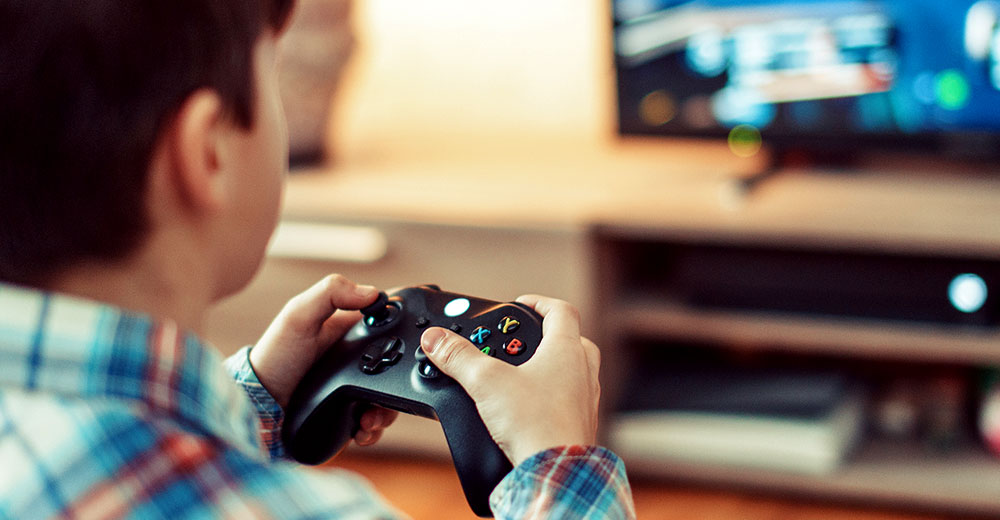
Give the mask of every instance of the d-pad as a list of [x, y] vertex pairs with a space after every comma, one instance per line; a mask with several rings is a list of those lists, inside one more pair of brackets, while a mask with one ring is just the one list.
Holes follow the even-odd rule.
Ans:
[[376, 374], [397, 363], [402, 359], [403, 343], [398, 337], [392, 337], [382, 342], [378, 342], [368, 347], [362, 355], [360, 364], [361, 370], [367, 374]]

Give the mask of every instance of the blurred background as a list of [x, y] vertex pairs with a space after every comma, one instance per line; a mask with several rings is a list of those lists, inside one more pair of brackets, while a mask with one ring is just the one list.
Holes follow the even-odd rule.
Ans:
[[[226, 353], [255, 341], [286, 300], [333, 271], [382, 288], [434, 283], [447, 290], [507, 301], [529, 291], [566, 299], [582, 309], [585, 331], [602, 346], [602, 441], [625, 458], [642, 518], [851, 518], [890, 519], [1000, 517], [1000, 395], [997, 385], [1000, 362], [1000, 180], [995, 165], [1000, 132], [998, 4], [991, 1], [846, 1], [510, 0], [506, 2], [303, 0], [283, 44], [283, 93], [290, 123], [292, 163], [282, 220], [264, 266], [249, 288], [218, 306], [208, 325], [208, 337]], [[386, 496], [416, 518], [469, 517], [437, 422], [403, 416], [375, 449], [350, 449], [329, 464], [365, 473]], [[439, 483], [413, 492], [413, 479]]]

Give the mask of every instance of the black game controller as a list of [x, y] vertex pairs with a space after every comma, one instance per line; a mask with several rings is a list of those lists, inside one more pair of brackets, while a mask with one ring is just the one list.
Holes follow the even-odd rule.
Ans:
[[362, 310], [363, 318], [313, 366], [296, 389], [287, 408], [283, 429], [283, 440], [289, 455], [304, 464], [320, 464], [338, 453], [356, 433], [360, 416], [369, 403], [395, 410], [440, 421], [468, 502], [476, 515], [490, 517], [489, 494], [512, 468], [511, 463], [491, 438], [472, 400], [459, 384], [432, 365], [420, 346], [420, 336], [427, 327], [445, 327], [468, 338], [484, 353], [518, 366], [530, 359], [541, 341], [542, 317], [527, 306], [519, 303], [501, 303], [442, 291], [433, 284], [396, 290], [391, 297], [382, 292], [376, 302]]

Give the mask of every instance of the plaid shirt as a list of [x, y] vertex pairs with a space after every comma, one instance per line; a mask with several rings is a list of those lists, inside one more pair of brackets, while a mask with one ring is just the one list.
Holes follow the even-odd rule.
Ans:
[[[364, 479], [343, 470], [307, 468], [281, 459], [280, 431], [282, 412], [251, 371], [246, 348], [226, 361], [227, 373], [217, 352], [167, 321], [158, 321], [93, 302], [0, 284], [0, 519], [63, 518], [395, 518], [403, 515], [386, 504]], [[553, 517], [564, 518], [634, 518], [624, 466], [614, 454], [600, 447], [567, 447], [545, 451], [522, 463], [503, 480], [490, 497], [497, 518]]]

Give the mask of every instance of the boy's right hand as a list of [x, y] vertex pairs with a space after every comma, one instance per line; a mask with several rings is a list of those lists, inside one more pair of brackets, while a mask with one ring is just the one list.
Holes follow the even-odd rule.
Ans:
[[532, 295], [519, 297], [517, 301], [533, 308], [543, 317], [541, 343], [531, 359], [517, 367], [483, 354], [467, 339], [442, 328], [430, 328], [422, 334], [421, 345], [430, 359], [441, 371], [455, 379], [470, 395], [494, 440], [515, 466], [534, 454], [550, 448], [567, 445], [594, 445], [596, 438], [600, 389], [598, 378], [600, 355], [597, 345], [580, 335], [580, 319], [578, 311], [568, 303], [554, 299]]

